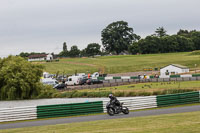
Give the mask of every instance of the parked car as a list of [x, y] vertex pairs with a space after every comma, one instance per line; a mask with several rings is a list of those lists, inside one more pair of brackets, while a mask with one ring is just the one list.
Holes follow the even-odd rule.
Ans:
[[87, 77], [83, 77], [81, 80], [80, 86], [81, 85], [83, 85], [87, 83], [88, 78]]
[[61, 89], [65, 89], [67, 86], [64, 81], [63, 83], [57, 84], [52, 88]]
[[88, 85], [95, 84], [99, 84], [103, 83], [103, 81], [96, 79], [91, 79], [91, 78], [86, 81], [86, 82]]

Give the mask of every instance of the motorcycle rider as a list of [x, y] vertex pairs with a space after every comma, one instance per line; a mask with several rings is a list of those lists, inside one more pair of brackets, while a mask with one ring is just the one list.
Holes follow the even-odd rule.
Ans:
[[117, 99], [117, 98], [112, 95], [114, 94], [109, 94], [110, 101], [110, 105], [111, 103], [114, 107], [116, 113], [117, 109], [119, 109], [120, 105], [120, 103]]

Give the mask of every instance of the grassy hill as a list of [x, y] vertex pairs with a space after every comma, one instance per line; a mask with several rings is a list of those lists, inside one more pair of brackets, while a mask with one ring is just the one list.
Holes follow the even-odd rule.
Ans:
[[68, 58], [62, 59], [61, 58], [59, 62], [41, 62], [45, 67], [46, 72], [55, 73], [58, 71], [61, 73], [65, 73], [72, 74], [77, 70], [77, 72], [83, 72], [87, 73], [89, 71], [91, 72], [100, 71], [103, 73], [117, 73], [128, 72], [143, 71], [144, 68], [159, 68], [169, 64], [178, 64], [187, 66], [190, 68], [194, 69], [196, 63], [198, 68], [200, 68], [200, 55], [192, 55], [191, 52], [182, 52], [180, 53], [176, 53], [156, 54], [134, 55], [125, 55], [111, 56], [107, 56], [92, 58]]

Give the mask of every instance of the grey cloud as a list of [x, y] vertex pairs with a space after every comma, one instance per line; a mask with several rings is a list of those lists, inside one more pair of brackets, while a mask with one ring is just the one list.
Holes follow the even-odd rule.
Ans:
[[[145, 36], [153, 33], [158, 26], [163, 26], [167, 30], [169, 34], [173, 34], [181, 28], [190, 30], [195, 29], [199, 30], [200, 14], [199, 16], [200, 8], [199, 10], [200, 1], [196, 0], [155, 0], [107, 0], [16, 0], [2, 0], [0, 3], [0, 46], [2, 50], [0, 50], [0, 57], [2, 54], [3, 49], [8, 49], [6, 53], [18, 54], [19, 52], [32, 50], [37, 51], [45, 50], [45, 46], [48, 53], [59, 47], [60, 50], [64, 41], [68, 43], [68, 48], [73, 45], [78, 45], [78, 47], [82, 48], [86, 47], [88, 43], [94, 42], [101, 43], [101, 30], [113, 21], [123, 20], [128, 22], [129, 26], [133, 27], [135, 33], [145, 37]], [[56, 52], [59, 52], [58, 48]]]

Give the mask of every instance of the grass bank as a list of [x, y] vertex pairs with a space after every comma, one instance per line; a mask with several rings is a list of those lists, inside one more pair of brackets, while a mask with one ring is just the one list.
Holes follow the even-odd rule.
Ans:
[[98, 133], [105, 133], [109, 132], [120, 133], [133, 133], [131, 132], [138, 133], [170, 133], [168, 132], [177, 133], [199, 133], [200, 128], [199, 123], [200, 125], [200, 112], [188, 112], [190, 113], [185, 113], [171, 114], [154, 116], [130, 118], [121, 119], [105, 120], [96, 121], [66, 124], [62, 124], [46, 126], [33, 127], [25, 128], [10, 129], [6, 130], [1, 130], [1, 133], [33, 133], [37, 132], [44, 133]]
[[199, 91], [200, 89], [200, 81], [184, 81], [180, 82], [174, 81], [170, 81], [172, 82], [161, 82], [143, 83], [133, 84], [120, 86], [110, 87], [100, 88], [92, 89], [72, 90], [67, 90], [63, 92], [57, 92], [52, 95], [52, 97], [60, 98], [61, 97], [66, 97], [70, 98], [79, 97], [106, 97], [111, 93], [118, 97], [140, 96], [162, 95], [169, 94], [181, 93], [195, 91]]
[[42, 62], [40, 63], [46, 67], [46, 69], [45, 70], [51, 73], [55, 73], [58, 71], [61, 73], [73, 74], [77, 69], [77, 72], [83, 72], [87, 73], [89, 71], [91, 72], [100, 71], [103, 73], [117, 73], [130, 72], [143, 71], [144, 68], [159, 68], [165, 66], [169, 64], [178, 64], [187, 66], [190, 68], [194, 69], [195, 65], [196, 64], [197, 64], [197, 68], [200, 68], [200, 55], [192, 54], [190, 53], [192, 52], [181, 52], [179, 53], [173, 53], [155, 54], [135, 55], [128, 55], [110, 56], [106, 56], [94, 58], [68, 58], [62, 59], [61, 58], [59, 62]]

